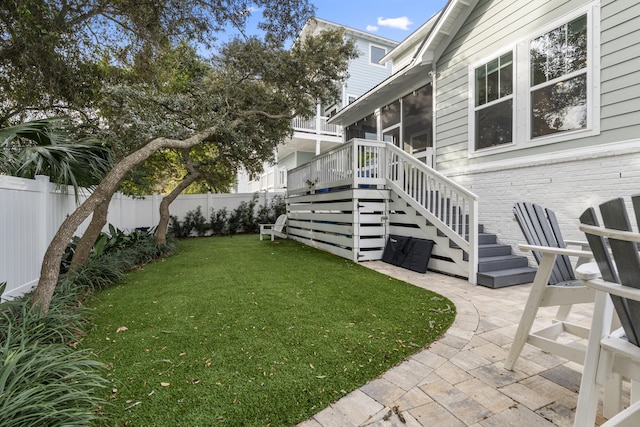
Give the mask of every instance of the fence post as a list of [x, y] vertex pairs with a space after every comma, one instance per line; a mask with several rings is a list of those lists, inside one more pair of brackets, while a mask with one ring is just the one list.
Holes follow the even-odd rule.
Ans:
[[158, 224], [159, 220], [159, 206], [160, 202], [159, 200], [159, 196], [157, 193], [153, 193], [152, 196], [151, 210], [152, 210], [150, 217], [150, 223], [151, 221], [150, 227], [153, 227]]
[[37, 247], [36, 255], [41, 262], [47, 249], [47, 248], [56, 230], [51, 230], [50, 220], [49, 222], [51, 208], [50, 195], [50, 177], [45, 175], [36, 175], [35, 179], [38, 183], [38, 190], [41, 194], [40, 201], [40, 206], [36, 207], [40, 213], [39, 225], [36, 227], [36, 231], [39, 235], [39, 243]]

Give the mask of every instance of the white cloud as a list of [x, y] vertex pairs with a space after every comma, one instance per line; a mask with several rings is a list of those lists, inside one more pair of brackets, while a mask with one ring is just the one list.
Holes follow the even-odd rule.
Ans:
[[378, 17], [377, 22], [378, 25], [393, 28], [404, 30], [409, 30], [409, 26], [413, 24], [408, 17], [404, 16], [397, 18], [388, 18]]
[[378, 31], [379, 27], [377, 26], [371, 25], [367, 25], [366, 30], [370, 32], [374, 32]]

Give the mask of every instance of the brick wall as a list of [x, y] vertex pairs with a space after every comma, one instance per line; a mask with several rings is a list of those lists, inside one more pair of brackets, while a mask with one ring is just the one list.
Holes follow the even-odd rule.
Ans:
[[485, 225], [485, 230], [498, 235], [499, 242], [512, 245], [517, 253], [516, 245], [525, 242], [517, 223], [513, 220], [512, 207], [516, 202], [525, 201], [542, 205], [555, 211], [565, 239], [584, 240], [584, 235], [578, 228], [579, 223], [578, 218], [584, 210], [616, 197], [624, 197], [630, 207], [629, 196], [640, 193], [640, 152], [631, 153], [627, 152], [617, 155], [595, 156], [572, 160], [548, 162], [541, 161], [531, 164], [497, 168], [488, 171], [465, 174], [459, 173], [451, 178], [472, 191], [479, 196], [479, 222]]

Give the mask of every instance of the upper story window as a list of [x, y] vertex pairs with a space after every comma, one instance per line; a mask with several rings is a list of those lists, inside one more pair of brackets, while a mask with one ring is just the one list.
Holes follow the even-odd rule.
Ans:
[[370, 60], [370, 64], [379, 66], [386, 67], [386, 64], [380, 64], [380, 60], [387, 54], [386, 48], [370, 44], [370, 54], [369, 56]]
[[598, 60], [598, 31], [593, 31], [594, 23], [598, 23], [597, 8], [588, 7], [516, 44], [507, 52], [474, 65], [469, 70], [470, 91], [469, 126], [470, 152], [471, 156], [569, 140], [599, 133], [599, 98], [597, 78]]

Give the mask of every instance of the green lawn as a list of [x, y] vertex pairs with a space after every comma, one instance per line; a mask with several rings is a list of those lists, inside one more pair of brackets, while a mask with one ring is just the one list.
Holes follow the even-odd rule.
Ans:
[[177, 255], [129, 274], [124, 282], [98, 293], [87, 303], [95, 326], [84, 338], [82, 347], [94, 349], [98, 359], [108, 365], [107, 376], [113, 384], [108, 391], [111, 405], [105, 408], [108, 426], [290, 426], [304, 420], [344, 395], [374, 378], [433, 341], [449, 327], [455, 315], [455, 306], [444, 297], [377, 273], [346, 260], [291, 241], [258, 241], [256, 234], [230, 237], [201, 238], [181, 241]]

